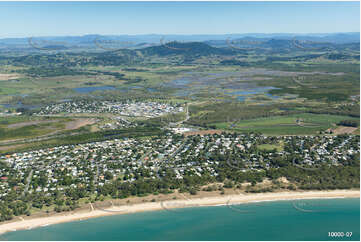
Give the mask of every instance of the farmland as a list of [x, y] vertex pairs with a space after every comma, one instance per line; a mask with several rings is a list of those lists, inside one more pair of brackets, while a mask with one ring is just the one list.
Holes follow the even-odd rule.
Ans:
[[[335, 128], [337, 123], [349, 117], [345, 116], [329, 115], [320, 114], [316, 114], [302, 113], [302, 114], [282, 116], [275, 116], [267, 118], [262, 118], [246, 120], [234, 123], [230, 125], [227, 123], [221, 123], [215, 124], [217, 128], [227, 129], [231, 130], [235, 130], [241, 132], [256, 132], [263, 133], [269, 135], [302, 135], [320, 134], [321, 132], [331, 128]], [[352, 119], [357, 120], [356, 117]]]

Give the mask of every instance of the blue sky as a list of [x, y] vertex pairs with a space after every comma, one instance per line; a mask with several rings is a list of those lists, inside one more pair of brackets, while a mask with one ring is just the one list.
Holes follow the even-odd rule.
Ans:
[[343, 32], [360, 32], [360, 2], [0, 2], [0, 37], [18, 37], [41, 36], [98, 34], [149, 34], [153, 33], [160, 34], [219, 34], [242, 33], [320, 33]]

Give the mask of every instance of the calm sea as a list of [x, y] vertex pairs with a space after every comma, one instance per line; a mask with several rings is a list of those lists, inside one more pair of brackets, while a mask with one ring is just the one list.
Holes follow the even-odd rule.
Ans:
[[[336, 240], [360, 240], [360, 199], [331, 199], [284, 201], [255, 203], [251, 204], [209, 207], [199, 207], [170, 210], [111, 216], [55, 225], [29, 230], [12, 232], [0, 236], [0, 240]], [[343, 237], [332, 238], [328, 236], [329, 232], [344, 232]]]

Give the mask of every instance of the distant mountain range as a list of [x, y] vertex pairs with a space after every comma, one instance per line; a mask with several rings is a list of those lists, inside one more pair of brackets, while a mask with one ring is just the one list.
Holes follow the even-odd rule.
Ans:
[[[106, 40], [113, 40], [133, 42], [137, 44], [144, 42], [147, 43], [160, 43], [162, 40], [167, 42], [176, 41], [185, 41], [189, 42], [194, 41], [200, 42], [213, 40], [240, 39], [256, 40], [265, 39], [280, 39], [289, 40], [293, 39], [320, 42], [343, 43], [360, 42], [360, 32], [353, 32], [351, 33], [341, 33], [319, 34], [299, 34], [283, 33], [265, 34], [259, 33], [237, 34], [211, 35], [163, 35], [159, 34], [137, 35], [95, 35], [73, 36], [60, 36], [38, 37], [31, 37], [35, 41], [51, 41], [62, 42], [70, 44], [92, 44], [97, 38], [99, 41]], [[4, 38], [0, 40], [0, 44], [25, 44], [29, 42], [29, 38]]]
[[[267, 34], [256, 33], [242, 34], [210, 35], [162, 35], [158, 34], [138, 35], [97, 35], [41, 37], [19, 38], [8, 38], [0, 39], [0, 50], [14, 49], [23, 50], [84, 50], [88, 51], [97, 50], [104, 50], [109, 51], [126, 48], [131, 49], [140, 49], [147, 48], [146, 52], [150, 54], [155, 51], [160, 55], [167, 55], [179, 50], [181, 48], [190, 48], [197, 51], [194, 47], [194, 42], [200, 42], [204, 45], [197, 45], [197, 48], [201, 48], [200, 52], [217, 54], [220, 50], [224, 54], [233, 50], [221, 50], [209, 49], [212, 47], [223, 47], [237, 49], [248, 48], [246, 49], [257, 48], [280, 48], [280, 49], [297, 47], [297, 45], [310, 47], [325, 48], [335, 45], [350, 44], [355, 44], [353, 48], [359, 48], [360, 36], [360, 32], [355, 33], [341, 33], [319, 34], [285, 34], [281, 33]], [[154, 49], [155, 46], [162, 46], [160, 48]], [[184, 44], [180, 48], [179, 43]]]

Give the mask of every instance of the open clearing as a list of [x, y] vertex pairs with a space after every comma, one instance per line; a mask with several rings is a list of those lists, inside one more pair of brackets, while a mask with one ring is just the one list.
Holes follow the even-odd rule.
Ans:
[[259, 150], [270, 151], [274, 150], [274, 149], [278, 150], [276, 151], [279, 152], [283, 150], [283, 144], [260, 144], [262, 145], [258, 145], [257, 147]]
[[355, 131], [359, 128], [355, 127], [340, 126], [338, 127], [337, 128], [333, 130], [333, 133], [337, 135], [340, 134], [351, 134], [355, 132]]
[[97, 122], [97, 120], [92, 118], [80, 118], [82, 119], [77, 119], [66, 123], [65, 128], [67, 130], [72, 130], [80, 128], [84, 126], [93, 124]]
[[20, 76], [17, 74], [0, 74], [0, 81], [10, 80], [19, 78]]

